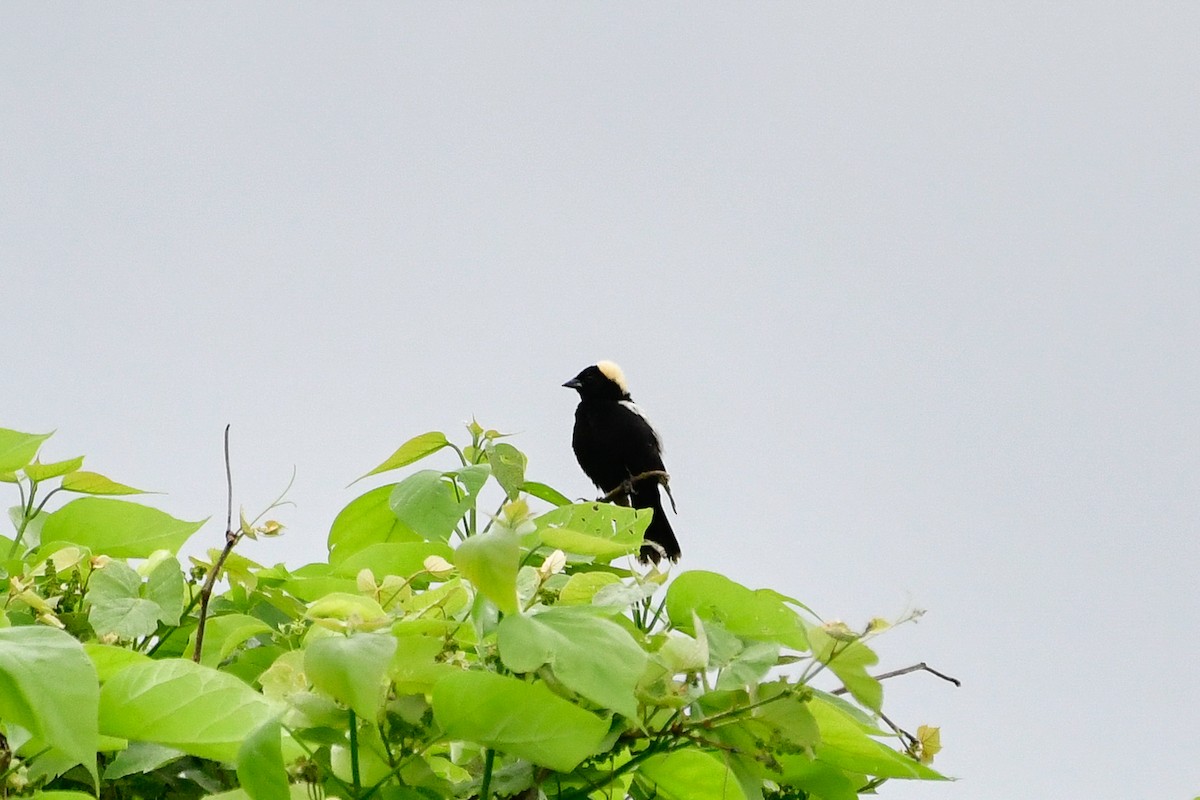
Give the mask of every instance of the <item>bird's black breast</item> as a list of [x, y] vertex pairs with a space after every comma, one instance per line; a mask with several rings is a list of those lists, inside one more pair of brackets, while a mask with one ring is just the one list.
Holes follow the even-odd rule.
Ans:
[[664, 469], [658, 437], [653, 428], [640, 414], [619, 402], [594, 400], [584, 400], [577, 406], [572, 446], [581, 467], [592, 481], [604, 492], [610, 491], [629, 478], [647, 471]]

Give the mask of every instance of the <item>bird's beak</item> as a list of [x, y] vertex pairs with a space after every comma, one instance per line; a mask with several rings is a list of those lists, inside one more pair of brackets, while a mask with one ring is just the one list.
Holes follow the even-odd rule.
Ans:
[[561, 385], [564, 387], [577, 390], [581, 388], [582, 385], [578, 378], [573, 378]]

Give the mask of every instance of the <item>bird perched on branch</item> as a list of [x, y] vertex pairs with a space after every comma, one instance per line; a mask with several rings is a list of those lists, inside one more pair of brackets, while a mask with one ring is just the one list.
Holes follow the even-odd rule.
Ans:
[[667, 474], [663, 465], [661, 440], [641, 409], [632, 401], [622, 370], [612, 361], [599, 361], [562, 385], [579, 392], [580, 402], [576, 409], [572, 445], [579, 464], [595, 485], [605, 493], [605, 498], [627, 503], [635, 508], [653, 508], [653, 515], [639, 557], [642, 562], [652, 561], [657, 564], [664, 556], [673, 562], [679, 559], [681, 550], [662, 506], [659, 485], [667, 486]]

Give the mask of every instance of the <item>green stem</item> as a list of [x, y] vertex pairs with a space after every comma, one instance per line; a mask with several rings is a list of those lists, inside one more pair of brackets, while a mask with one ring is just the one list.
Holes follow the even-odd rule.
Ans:
[[485, 752], [485, 759], [484, 770], [481, 782], [480, 800], [489, 800], [491, 791], [491, 785], [495, 755], [494, 749], [488, 748]]

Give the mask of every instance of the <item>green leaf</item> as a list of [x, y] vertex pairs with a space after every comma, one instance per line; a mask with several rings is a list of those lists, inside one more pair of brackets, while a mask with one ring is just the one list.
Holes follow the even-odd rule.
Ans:
[[266, 720], [283, 710], [237, 678], [187, 660], [167, 659], [128, 666], [111, 677], [100, 690], [100, 731], [105, 734], [172, 747], [193, 755], [231, 763], [235, 762], [241, 743]]
[[880, 711], [883, 698], [883, 688], [880, 682], [867, 673], [867, 667], [878, 664], [878, 658], [872, 650], [860, 641], [838, 641], [831, 637], [818, 626], [809, 626], [808, 637], [816, 658], [823, 663], [841, 680], [852, 696], [865, 707], [875, 711]]
[[122, 669], [132, 664], [150, 661], [149, 657], [136, 651], [114, 645], [108, 645], [93, 641], [83, 644], [84, 649], [94, 666], [101, 684], [105, 682], [113, 675]]
[[572, 501], [564, 495], [548, 485], [543, 483], [538, 482], [526, 481], [520, 487], [521, 491], [557, 506], [561, 506], [570, 505]]
[[554, 694], [542, 683], [528, 684], [515, 678], [478, 671], [463, 671], [446, 676], [435, 685], [431, 696], [435, 721], [449, 739], [474, 742], [561, 772], [569, 772], [598, 751], [609, 729], [609, 722]]
[[104, 554], [114, 557], [143, 558], [150, 556], [155, 550], [166, 549], [175, 554], [183, 543], [207, 521], [189, 522], [177, 519], [157, 509], [133, 503], [110, 499], [89, 497], [74, 500], [48, 516], [42, 532], [42, 550], [46, 551], [49, 543], [61, 541], [76, 544], [87, 548], [96, 554]]
[[451, 472], [423, 470], [410, 475], [395, 486], [390, 497], [390, 505], [396, 517], [423, 539], [447, 541], [459, 520], [473, 502], [473, 498], [486, 480], [489, 469], [486, 465], [476, 465]]
[[436, 555], [448, 560], [452, 558], [453, 552], [449, 546], [441, 542], [418, 541], [399, 543], [382, 543], [370, 545], [335, 564], [334, 575], [349, 577], [356, 576], [363, 568], [370, 569], [378, 581], [387, 575], [409, 577], [423, 570], [425, 558]]
[[30, 434], [4, 428], [0, 428], [0, 472], [14, 472], [23, 468], [34, 460], [42, 442], [50, 437], [53, 433], [41, 434]]
[[76, 471], [66, 475], [61, 482], [61, 489], [77, 493], [93, 495], [122, 495], [145, 494], [149, 492], [116, 482], [98, 473], [82, 471]]
[[814, 696], [807, 703], [820, 731], [820, 741], [814, 749], [817, 760], [845, 770], [885, 778], [918, 779], [945, 779], [940, 774], [909, 757], [872, 738], [854, 718], [833, 704]]
[[83, 456], [47, 464], [42, 464], [37, 461], [26, 465], [23, 470], [26, 476], [35, 481], [40, 482], [64, 475], [79, 469], [84, 460]]
[[288, 776], [284, 765], [281, 742], [281, 727], [279, 721], [273, 719], [254, 730], [239, 749], [236, 772], [241, 786], [252, 800], [290, 800]]
[[128, 747], [118, 753], [105, 769], [103, 775], [104, 781], [112, 781], [130, 775], [153, 771], [185, 755], [182, 751], [147, 742], [130, 742]]
[[638, 769], [639, 775], [655, 784], [658, 796], [668, 800], [745, 800], [745, 795], [731, 769], [714, 754], [695, 749], [687, 749], [674, 752], [651, 756]]
[[[207, 666], [215, 667], [227, 659], [238, 647], [257, 635], [271, 632], [271, 627], [258, 618], [243, 614], [227, 614], [207, 618], [205, 626], [204, 645], [200, 663]], [[185, 658], [192, 658], [195, 650], [196, 631], [192, 631], [185, 652]]]
[[89, 794], [81, 792], [66, 790], [52, 790], [50, 791], [39, 791], [29, 796], [28, 800], [94, 800], [93, 796]]
[[591, 604], [597, 592], [606, 586], [613, 584], [620, 583], [620, 578], [609, 572], [595, 571], [593, 572], [578, 572], [571, 575], [559, 593], [558, 604], [566, 606]]
[[469, 581], [504, 613], [511, 614], [518, 610], [518, 604], [516, 584], [520, 558], [520, 547], [517, 537], [510, 531], [497, 529], [484, 534], [479, 534], [464, 541], [454, 553], [454, 564]]
[[158, 604], [141, 596], [142, 584], [141, 576], [123, 561], [113, 560], [102, 568], [93, 572], [89, 580], [86, 599], [90, 606], [88, 621], [99, 637], [114, 635], [124, 640], [151, 635], [157, 628], [161, 610]]
[[563, 506], [549, 511], [535, 519], [538, 536], [543, 544], [574, 554], [592, 556], [601, 561], [607, 561], [637, 551], [641, 545], [645, 528], [649, 525], [652, 513], [648, 510], [640, 510], [604, 503], [592, 502]]
[[304, 671], [316, 688], [348, 706], [365, 720], [375, 721], [384, 698], [385, 681], [398, 641], [389, 634], [358, 633], [351, 636], [329, 636], [310, 641], [305, 650]]
[[166, 625], [174, 626], [178, 624], [184, 609], [185, 580], [178, 561], [171, 556], [158, 562], [150, 571], [145, 585], [142, 590], [143, 596], [158, 606], [158, 619]]
[[634, 693], [649, 658], [626, 629], [588, 609], [551, 607], [534, 614], [509, 615], [502, 620], [498, 629], [498, 643], [501, 660], [509, 670], [520, 673], [534, 672], [544, 664], [549, 664], [555, 675], [566, 687], [601, 707], [610, 708], [631, 719], [637, 715], [637, 703]]
[[99, 688], [96, 671], [80, 643], [70, 635], [57, 629], [41, 626], [0, 627], [0, 719], [20, 725], [73, 763], [81, 764], [96, 778], [96, 752], [100, 744], [97, 724]]
[[795, 611], [788, 607], [777, 593], [767, 590], [753, 591], [719, 574], [705, 571], [690, 571], [677, 576], [668, 589], [666, 602], [669, 618], [674, 626], [689, 633], [693, 631], [692, 618], [693, 612], [703, 620], [716, 621], [735, 636], [778, 643], [796, 650], [808, 650], [808, 644], [801, 620]]
[[524, 482], [524, 478], [527, 461], [526, 456], [515, 447], [507, 443], [494, 443], [487, 451], [487, 456], [492, 474], [504, 490], [510, 500], [514, 500], [518, 497]]
[[387, 484], [367, 492], [349, 503], [335, 518], [328, 537], [328, 545], [330, 552], [330, 563], [335, 564], [371, 545], [385, 543], [414, 542], [423, 541], [420, 536], [398, 520], [391, 508], [389, 500], [396, 484]]
[[781, 783], [801, 788], [810, 795], [825, 800], [859, 800], [856, 784], [843, 770], [822, 762], [813, 760], [806, 755], [797, 755], [783, 754], [778, 757], [780, 768]]
[[436, 659], [446, 647], [445, 637], [420, 634], [397, 635], [397, 647], [388, 673], [395, 685], [397, 693], [427, 693], [439, 679], [449, 672], [453, 672], [459, 669], [453, 665]]
[[429, 432], [415, 437], [402, 444], [393, 454], [378, 466], [356, 480], [361, 480], [367, 477], [408, 465], [426, 457], [450, 445], [445, 435], [440, 432]]

